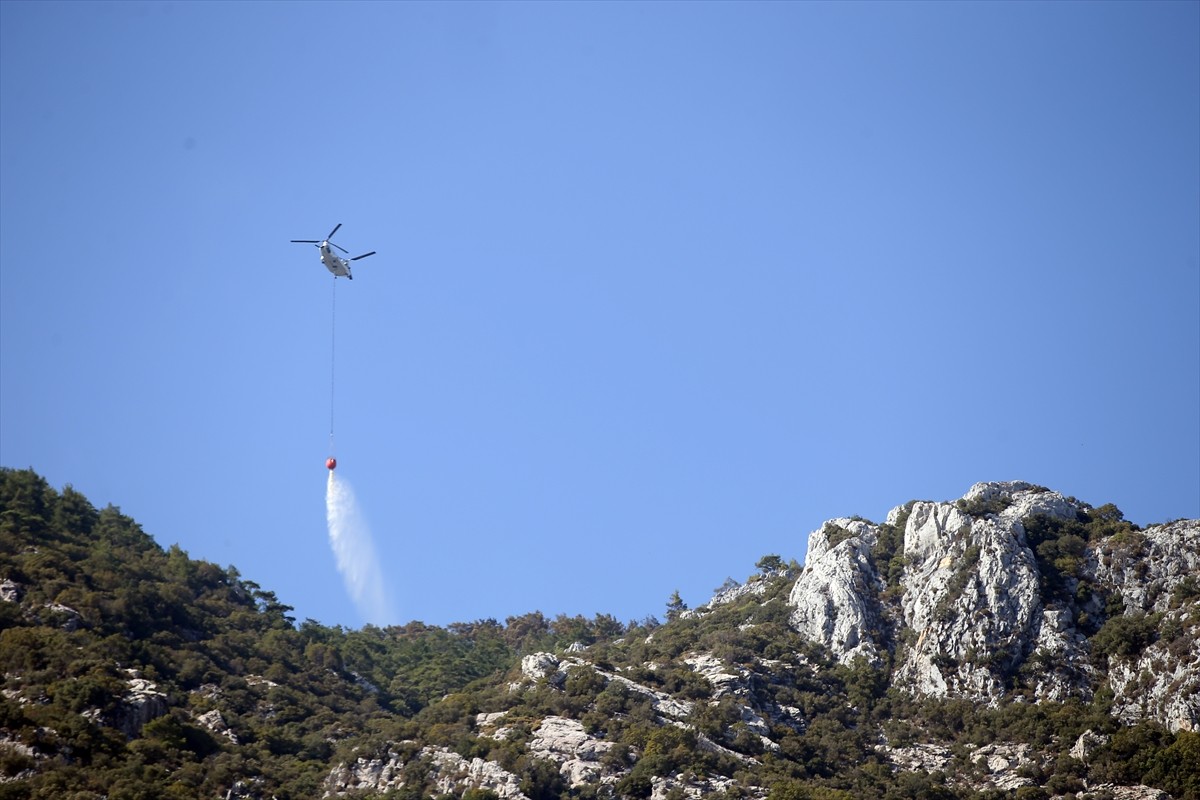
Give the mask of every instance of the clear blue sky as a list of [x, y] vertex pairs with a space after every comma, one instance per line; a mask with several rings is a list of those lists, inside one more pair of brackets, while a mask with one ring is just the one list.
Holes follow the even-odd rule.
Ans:
[[744, 580], [764, 553], [803, 560], [807, 533], [835, 515], [878, 519], [907, 499], [956, 499], [976, 481], [1027, 479], [1095, 504], [1114, 502], [1137, 524], [1200, 516], [1200, 3], [69, 3], [5, 1], [0, 13], [0, 465], [31, 468], [133, 517], [160, 543], [238, 570], [295, 607], [295, 616], [358, 628], [364, 620], [343, 589], [326, 536], [324, 500], [329, 427], [332, 278], [300, 238], [321, 238], [339, 221], [338, 242], [355, 253], [378, 250], [337, 288], [336, 454], [372, 531], [394, 610], [390, 621], [438, 624], [527, 613], [661, 617], [672, 590], [696, 606], [728, 577]]

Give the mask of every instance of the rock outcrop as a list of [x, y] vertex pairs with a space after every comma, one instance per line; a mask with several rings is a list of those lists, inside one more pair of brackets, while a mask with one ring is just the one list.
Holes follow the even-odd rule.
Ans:
[[394, 753], [390, 753], [385, 757], [361, 757], [350, 763], [340, 763], [331, 770], [324, 781], [325, 797], [351, 795], [361, 793], [382, 793], [403, 787], [402, 771], [404, 766], [404, 761]]
[[[914, 502], [894, 509], [883, 526], [859, 520], [834, 519], [810, 536], [805, 568], [790, 593], [791, 623], [799, 633], [828, 647], [839, 661], [848, 665], [860, 657], [877, 664], [890, 655], [895, 683], [925, 697], [959, 697], [994, 706], [1025, 682], [1035, 700], [1089, 699], [1100, 676], [1091, 638], [1105, 618], [1105, 597], [1118, 599], [1116, 614], [1136, 620], [1155, 613], [1171, 636], [1153, 637], [1140, 652], [1110, 654], [1107, 675], [1120, 714], [1127, 720], [1153, 718], [1171, 729], [1195, 729], [1200, 723], [1200, 640], [1195, 619], [1181, 603], [1181, 594], [1200, 595], [1194, 583], [1200, 572], [1200, 521], [1181, 521], [1137, 531], [1126, 526], [1111, 537], [1091, 541], [1063, 539], [1073, 550], [1038, 549], [1028, 538], [1027, 524], [1055, 530], [1094, 513], [1089, 506], [1024, 482], [976, 484], [956, 502]], [[902, 546], [894, 554], [881, 549], [899, 531]]]
[[530, 800], [521, 790], [517, 777], [493, 762], [478, 758], [466, 758], [444, 747], [427, 746], [420, 749], [415, 758], [407, 762], [398, 752], [390, 752], [384, 757], [361, 757], [351, 763], [339, 763], [324, 780], [324, 797], [360, 796], [364, 794], [382, 794], [403, 788], [405, 784], [405, 770], [419, 764], [422, 775], [435, 786], [439, 794], [460, 795], [467, 789], [491, 791], [504, 800]]
[[127, 680], [127, 691], [123, 695], [111, 722], [113, 726], [120, 730], [130, 739], [137, 737], [147, 723], [166, 714], [168, 710], [167, 695], [160, 691], [155, 683], [140, 676], [133, 670], [125, 670], [129, 676]]
[[544, 719], [534, 732], [529, 745], [529, 752], [534, 756], [557, 763], [564, 777], [572, 788], [591, 783], [601, 783], [604, 770], [601, 760], [613, 747], [613, 743], [589, 735], [579, 721], [557, 716], [549, 716]]
[[1004, 676], [1015, 668], [1030, 651], [1043, 615], [1036, 559], [1024, 544], [1019, 520], [1008, 514], [975, 518], [951, 504], [918, 502], [912, 505], [904, 531], [903, 556], [907, 563], [903, 577], [902, 616], [899, 625], [912, 631], [918, 638], [904, 653], [896, 672], [897, 682], [913, 687], [917, 693], [941, 697], [953, 694], [989, 704], [1004, 694]]
[[0, 584], [0, 601], [6, 602], [17, 603], [20, 601], [21, 593], [20, 586], [15, 582], [10, 579], [4, 579]]
[[1123, 542], [1109, 542], [1097, 553], [1096, 578], [1111, 585], [1124, 606], [1124, 618], [1137, 636], [1139, 625], [1148, 629], [1152, 623], [1159, 633], [1138, 653], [1110, 655], [1107, 677], [1115, 696], [1113, 713], [1126, 724], [1147, 718], [1158, 720], [1171, 730], [1200, 730], [1200, 636], [1196, 622], [1197, 599], [1200, 595], [1200, 522], [1180, 521], [1147, 529]]
[[882, 640], [882, 617], [878, 597], [884, 587], [871, 555], [871, 550], [878, 540], [878, 527], [863, 521], [846, 519], [834, 519], [810, 535], [805, 569], [793, 587], [789, 601], [794, 608], [791, 620], [793, 627], [805, 637], [822, 644], [838, 654], [839, 659], [848, 663], [859, 657], [875, 662], [884, 646]]

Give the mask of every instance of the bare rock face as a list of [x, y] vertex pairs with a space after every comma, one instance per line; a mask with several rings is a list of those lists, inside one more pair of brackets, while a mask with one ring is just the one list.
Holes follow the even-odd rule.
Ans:
[[709, 601], [699, 607], [682, 611], [680, 615], [683, 618], [692, 617], [705, 610], [709, 610], [750, 597], [760, 596], [765, 593], [774, 578], [786, 576], [790, 573], [787, 567], [781, 567], [776, 569], [768, 569], [752, 577], [745, 583], [733, 583], [717, 590]]
[[1189, 644], [1177, 650], [1161, 640], [1151, 645], [1135, 660], [1110, 664], [1109, 681], [1115, 695], [1113, 714], [1127, 724], [1134, 724], [1143, 719], [1156, 719], [1173, 732], [1184, 730], [1194, 731], [1200, 729], [1200, 642], [1192, 633]]
[[240, 744], [239, 740], [237, 736], [229, 727], [224, 717], [218, 708], [200, 715], [195, 718], [196, 722], [203, 727], [211, 732], [224, 737], [233, 744]]
[[1096, 552], [1095, 571], [1097, 580], [1111, 585], [1124, 606], [1128, 637], [1146, 636], [1152, 628], [1157, 632], [1141, 651], [1121, 652], [1109, 656], [1108, 681], [1115, 694], [1113, 714], [1127, 723], [1147, 718], [1156, 719], [1172, 730], [1200, 730], [1200, 628], [1195, 611], [1200, 587], [1200, 520], [1183, 520], [1157, 526], [1105, 542]]
[[19, 602], [21, 593], [19, 585], [10, 579], [5, 579], [0, 584], [0, 601], [7, 602]]
[[615, 745], [588, 734], [580, 722], [562, 717], [550, 716], [545, 718], [533, 733], [533, 737], [529, 744], [529, 752], [538, 757], [558, 763], [564, 776], [573, 788], [582, 785], [600, 781], [604, 770], [599, 760]]
[[[893, 681], [919, 695], [964, 698], [993, 706], [1009, 695], [1018, 677], [1037, 700], [1090, 699], [1093, 687], [1107, 680], [1115, 695], [1115, 714], [1128, 721], [1154, 718], [1172, 730], [1200, 729], [1200, 617], [1193, 612], [1200, 594], [1200, 521], [1186, 520], [1137, 531], [1120, 525], [1110, 537], [1088, 542], [1078, 537], [1065, 574], [1045, 574], [1050, 555], [1040, 562], [1025, 525], [1070, 525], [1104, 512], [1025, 482], [978, 483], [956, 502], [915, 502], [893, 509], [883, 527], [862, 520], [834, 519], [810, 535], [806, 565], [789, 596], [791, 626], [800, 634], [829, 648], [842, 664], [861, 658], [877, 664], [885, 654], [893, 655]], [[1125, 618], [1111, 624], [1136, 631], [1146, 640], [1134, 648], [1117, 644], [1107, 658], [1092, 651], [1099, 625], [1123, 609]]]
[[[444, 747], [426, 746], [419, 751], [417, 758], [425, 767], [439, 793], [460, 795], [467, 789], [491, 790], [504, 800], [529, 800], [520, 790], [518, 778], [493, 762], [478, 758], [467, 759]], [[324, 797], [378, 795], [403, 788], [405, 763], [399, 754], [391, 752], [384, 757], [360, 758], [352, 763], [341, 763], [334, 767], [324, 781]]]
[[768, 794], [762, 790], [747, 789], [733, 779], [717, 777], [700, 778], [696, 777], [673, 776], [671, 777], [655, 777], [652, 782], [650, 800], [672, 800], [677, 797], [692, 800], [713, 796], [721, 796], [731, 792], [736, 792], [735, 796], [740, 796], [759, 800]]
[[131, 739], [139, 736], [144, 726], [151, 721], [166, 714], [168, 710], [167, 698], [153, 682], [139, 676], [132, 670], [126, 670], [130, 677], [127, 682], [128, 688], [121, 700], [113, 725]]
[[[914, 687], [917, 693], [938, 697], [958, 696], [991, 703], [1004, 694], [1001, 675], [1013, 669], [1029, 652], [1043, 621], [1039, 574], [1035, 556], [1025, 544], [1020, 518], [1009, 511], [981, 518], [972, 517], [953, 503], [913, 503], [904, 532], [903, 554], [908, 563], [904, 574], [901, 624], [915, 632], [917, 638], [898, 667], [896, 681]], [[972, 502], [990, 502], [1005, 488], [1018, 496], [1020, 508], [1042, 507], [1055, 513], [1065, 513], [1059, 496], [1040, 502], [1019, 484], [975, 486], [963, 499], [968, 508]]]
[[741, 696], [747, 693], [744, 668], [726, 666], [720, 659], [709, 653], [693, 653], [685, 656], [684, 662], [707, 681], [712, 688], [712, 699], [717, 700], [726, 695]]
[[[890, 512], [888, 525], [903, 523], [901, 594], [899, 608], [885, 608], [880, 596], [887, 588], [873, 550], [879, 541], [881, 528], [865, 521], [836, 519], [810, 535], [805, 569], [790, 593], [791, 624], [798, 632], [829, 647], [843, 664], [862, 656], [873, 662], [892, 646], [899, 631], [909, 631], [910, 645], [902, 650], [895, 681], [911, 687], [916, 693], [940, 697], [956, 694], [989, 703], [1003, 691], [998, 676], [1030, 652], [1043, 621], [1036, 558], [1025, 544], [1020, 514], [1035, 513], [1075, 516], [1074, 508], [1059, 495], [1021, 483], [975, 485], [960, 503], [967, 508], [1008, 505], [1004, 512], [977, 519], [954, 503], [916, 502]], [[1065, 649], [1079, 644], [1052, 624], [1044, 631], [1045, 646]]]
[[[772, 750], [778, 747], [769, 737], [773, 724], [783, 724], [794, 729], [802, 729], [804, 725], [801, 710], [794, 708], [784, 708], [774, 704], [764, 707], [753, 688], [757, 677], [754, 671], [745, 665], [729, 665], [710, 653], [691, 653], [684, 656], [683, 661], [695, 672], [706, 680], [711, 688], [710, 704], [716, 704], [721, 698], [728, 697], [738, 702], [741, 709], [741, 721], [750, 732], [760, 737], [765, 750]], [[769, 673], [773, 665], [768, 662], [760, 661], [754, 666]]]
[[1090, 729], [1079, 736], [1070, 751], [1070, 756], [1083, 763], [1088, 763], [1096, 750], [1108, 742], [1109, 738]]
[[468, 788], [494, 791], [502, 800], [528, 800], [527, 796], [520, 791], [518, 778], [493, 762], [478, 758], [467, 759], [445, 747], [424, 747], [420, 754], [432, 764], [431, 775], [438, 790], [447, 794], [459, 795]]
[[1162, 613], [1171, 610], [1173, 590], [1189, 578], [1193, 581], [1200, 579], [1200, 520], [1181, 520], [1151, 527], [1139, 533], [1104, 543], [1097, 551], [1096, 578], [1110, 584], [1120, 593], [1127, 612]]
[[[633, 692], [647, 697], [651, 702], [656, 713], [664, 717], [678, 720], [685, 719], [693, 711], [694, 703], [672, 697], [669, 693], [656, 690], [638, 683], [624, 676], [603, 670], [580, 657], [565, 657], [560, 659], [552, 654], [543, 652], [528, 655], [523, 658], [521, 667], [523, 678], [527, 681], [545, 680], [552, 687], [561, 689], [567, 680], [568, 671], [575, 667], [593, 671], [606, 681], [620, 683]], [[512, 691], [521, 688], [522, 683], [510, 684]]]
[[1170, 796], [1162, 790], [1142, 785], [1132, 786], [1118, 786], [1110, 784], [1101, 784], [1090, 788], [1096, 795], [1106, 791], [1114, 800], [1171, 800]]
[[523, 656], [521, 664], [521, 671], [523, 676], [528, 679], [533, 680], [550, 675], [559, 669], [559, 659], [550, 653], [541, 652]]
[[1036, 755], [1028, 744], [1002, 744], [992, 743], [974, 750], [971, 756], [971, 761], [987, 773], [987, 778], [981, 782], [984, 788], [995, 789], [1003, 791], [1013, 791], [1023, 786], [1033, 784], [1032, 780], [1022, 776], [1023, 769], [1037, 762]]
[[789, 603], [793, 608], [790, 622], [797, 632], [830, 648], [844, 664], [861, 657], [875, 663], [882, 648], [879, 638], [881, 615], [877, 595], [884, 587], [869, 552], [877, 540], [878, 528], [866, 522], [844, 518], [832, 520], [810, 535], [805, 569], [790, 592]]
[[340, 763], [334, 767], [324, 781], [324, 797], [353, 795], [362, 792], [380, 793], [403, 787], [402, 773], [403, 763], [395, 754], [389, 753], [387, 758], [360, 758], [352, 763]]

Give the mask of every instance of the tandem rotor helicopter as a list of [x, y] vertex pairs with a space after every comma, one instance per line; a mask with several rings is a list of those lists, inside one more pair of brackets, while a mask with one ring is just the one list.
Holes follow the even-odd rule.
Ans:
[[350, 262], [359, 260], [375, 254], [376, 250], [348, 259], [342, 258], [335, 253], [332, 248], [336, 248], [348, 255], [348, 251], [330, 241], [341, 226], [339, 222], [324, 240], [289, 240], [294, 243], [311, 243], [318, 247], [321, 261], [324, 265], [335, 277], [345, 277], [352, 280]]

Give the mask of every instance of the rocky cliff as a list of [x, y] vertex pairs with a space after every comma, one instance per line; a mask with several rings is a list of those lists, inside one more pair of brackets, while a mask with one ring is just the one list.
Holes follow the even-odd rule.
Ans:
[[[913, 502], [892, 510], [883, 526], [846, 518], [832, 520], [810, 535], [805, 570], [791, 590], [792, 624], [803, 635], [826, 646], [842, 664], [858, 658], [892, 662], [895, 684], [920, 695], [963, 698], [994, 706], [1015, 695], [1031, 700], [1089, 699], [1102, 685], [1114, 692], [1116, 708], [1125, 720], [1151, 718], [1174, 730], [1194, 730], [1200, 722], [1200, 642], [1194, 610], [1197, 578], [1200, 574], [1200, 521], [1183, 521], [1136, 530], [1048, 489], [1015, 482], [976, 484], [957, 502]], [[1151, 636], [1134, 652], [1135, 642], [1097, 653], [1094, 638], [1103, 624], [1117, 637], [1152, 625], [1168, 635]], [[902, 536], [895, 553], [880, 548], [887, 536]]]

